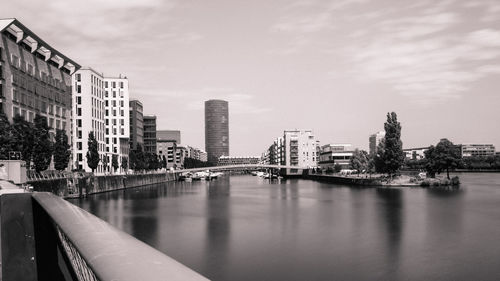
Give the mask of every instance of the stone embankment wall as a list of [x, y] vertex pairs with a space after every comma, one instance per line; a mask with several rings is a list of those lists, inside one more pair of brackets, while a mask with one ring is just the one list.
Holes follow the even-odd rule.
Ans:
[[157, 184], [175, 180], [175, 176], [172, 174], [163, 173], [159, 174], [141, 174], [121, 175], [91, 176], [79, 178], [50, 179], [27, 182], [33, 186], [33, 191], [50, 192], [62, 197], [67, 197], [92, 194], [117, 190], [153, 184]]
[[347, 177], [328, 175], [319, 175], [312, 174], [308, 175], [304, 175], [303, 178], [313, 180], [332, 183], [352, 185], [369, 186], [382, 186], [383, 184], [379, 179], [355, 177]]

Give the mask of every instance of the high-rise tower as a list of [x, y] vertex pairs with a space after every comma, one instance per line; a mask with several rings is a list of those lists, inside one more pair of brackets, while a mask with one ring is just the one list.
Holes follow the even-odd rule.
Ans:
[[207, 153], [209, 163], [216, 165], [220, 156], [229, 156], [229, 130], [228, 107], [228, 102], [221, 100], [209, 100], [205, 102], [205, 149]]

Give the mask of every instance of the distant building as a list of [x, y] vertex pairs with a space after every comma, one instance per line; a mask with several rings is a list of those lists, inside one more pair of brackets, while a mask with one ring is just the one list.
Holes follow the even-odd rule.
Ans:
[[145, 115], [143, 116], [144, 126], [144, 133], [143, 137], [144, 143], [144, 151], [148, 153], [157, 153], [156, 142], [156, 134], [157, 130], [156, 125], [156, 119], [157, 119], [155, 115]]
[[181, 135], [180, 131], [176, 130], [157, 130], [156, 135], [156, 152], [161, 158], [165, 157], [167, 164], [167, 169], [174, 168], [179, 168], [183, 165], [183, 160], [181, 158], [181, 153], [182, 147], [180, 144], [181, 139]]
[[112, 155], [118, 155], [119, 172], [124, 172], [122, 165], [123, 160], [128, 162], [129, 148], [124, 146], [123, 144], [128, 142], [130, 134], [129, 115], [129, 87], [128, 78], [120, 76], [118, 77], [104, 77], [104, 81], [105, 121], [105, 131], [106, 153], [110, 167], [112, 162]]
[[129, 101], [130, 123], [130, 147], [136, 151], [138, 145], [143, 147], [144, 143], [144, 129], [143, 110], [143, 106], [141, 101], [134, 99]]
[[261, 160], [260, 157], [247, 156], [247, 157], [226, 156], [221, 156], [219, 159], [217, 166], [237, 165], [254, 164], [259, 164], [260, 160]]
[[174, 141], [177, 143], [181, 143], [181, 132], [178, 130], [157, 130], [156, 134], [157, 138], [157, 141]]
[[203, 150], [196, 148], [192, 147], [188, 147], [189, 151], [189, 156], [190, 158], [205, 162], [207, 162], [207, 153]]
[[[4, 113], [11, 123], [16, 115], [22, 116], [26, 121], [33, 122], [36, 114], [46, 116], [52, 139], [57, 129], [65, 130], [71, 146], [73, 139], [71, 123], [72, 117], [72, 80], [71, 75], [80, 68], [78, 64], [52, 47], [16, 19], [0, 19], [0, 112]], [[70, 166], [74, 165], [74, 159], [70, 161]]]
[[229, 156], [229, 126], [228, 103], [227, 101], [219, 100], [209, 100], [205, 102], [205, 146], [208, 156], [208, 161], [214, 164], [217, 163], [220, 156]]
[[481, 157], [494, 156], [495, 154], [495, 146], [492, 144], [462, 144], [460, 145], [461, 153], [462, 157]]
[[419, 148], [413, 148], [403, 149], [403, 151], [407, 160], [420, 160], [425, 158], [425, 151], [426, 151], [430, 148], [428, 147], [421, 147]]
[[353, 149], [351, 144], [329, 144], [321, 146], [321, 151], [319, 157], [319, 165], [322, 169], [333, 168], [337, 163], [344, 169], [350, 169], [350, 161], [353, 155]]
[[283, 137], [284, 161], [285, 165], [290, 166], [297, 166], [303, 168], [309, 168], [317, 166], [317, 160], [316, 149], [317, 143], [314, 135], [311, 130], [290, 130], [288, 131], [284, 131]]
[[380, 131], [376, 133], [369, 136], [369, 154], [372, 155], [376, 154], [377, 152], [377, 148], [380, 143], [385, 137], [385, 131]]

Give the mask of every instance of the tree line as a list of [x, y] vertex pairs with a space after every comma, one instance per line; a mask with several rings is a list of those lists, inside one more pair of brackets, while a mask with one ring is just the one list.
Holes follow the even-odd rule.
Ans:
[[[402, 127], [395, 112], [387, 113], [387, 120], [384, 124], [385, 136], [378, 145], [375, 153], [371, 155], [365, 151], [356, 149], [353, 154], [350, 160], [351, 168], [358, 172], [379, 173], [385, 173], [391, 176], [398, 174], [402, 167], [408, 167], [408, 161], [405, 162], [405, 155], [402, 149], [401, 132]], [[417, 162], [419, 168], [426, 170], [428, 176], [432, 177], [445, 171], [449, 180], [449, 170], [465, 166], [472, 166], [477, 163], [477, 159], [473, 158], [462, 160], [457, 146], [446, 138], [440, 140], [438, 144], [430, 146], [425, 153], [425, 158]], [[500, 165], [500, 157], [491, 157], [487, 159], [490, 167], [497, 167], [494, 165]], [[417, 166], [415, 163], [411, 163], [413, 167]]]
[[53, 141], [51, 138], [50, 129], [47, 123], [47, 118], [37, 114], [34, 119], [33, 123], [26, 121], [21, 115], [16, 115], [13, 119], [12, 125], [8, 120], [7, 116], [3, 113], [0, 113], [0, 159], [6, 159], [19, 158], [26, 162], [27, 169], [33, 169], [39, 172], [47, 170], [53, 160], [55, 169], [61, 171], [67, 168], [69, 163], [71, 153], [70, 148], [65, 130], [57, 130]]
[[136, 149], [131, 148], [128, 157], [122, 157], [121, 165], [118, 162], [118, 157], [115, 153], [111, 155], [111, 163], [107, 154], [98, 155], [98, 144], [93, 132], [89, 132], [88, 142], [87, 146], [88, 148], [86, 156], [88, 166], [94, 172], [97, 168], [100, 161], [107, 172], [109, 171], [110, 165], [115, 173], [120, 167], [127, 171], [129, 168], [138, 171], [145, 171], [162, 169], [167, 167], [167, 160], [164, 155], [160, 156], [154, 153], [144, 152], [142, 147], [139, 143]]

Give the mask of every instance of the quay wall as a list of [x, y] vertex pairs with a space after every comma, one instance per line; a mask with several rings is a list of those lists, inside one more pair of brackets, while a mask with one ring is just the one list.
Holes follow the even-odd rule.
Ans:
[[62, 197], [73, 197], [111, 191], [142, 186], [146, 185], [163, 183], [175, 180], [175, 174], [160, 173], [158, 174], [141, 174], [119, 175], [85, 176], [87, 177], [75, 178], [47, 179], [33, 181], [27, 182], [33, 187], [33, 191], [44, 192], [50, 192]]
[[308, 174], [310, 175], [303, 175], [302, 178], [311, 180], [315, 180], [324, 182], [340, 184], [354, 185], [365, 186], [381, 186], [384, 184], [378, 179], [371, 178], [351, 177], [344, 177], [340, 176], [328, 175]]

